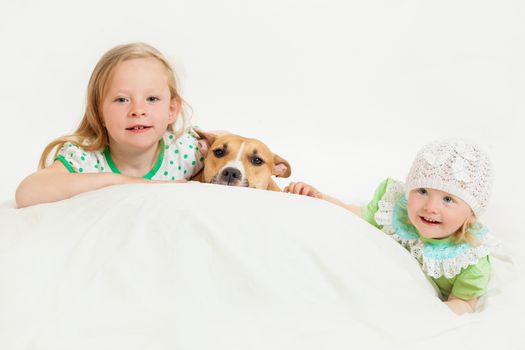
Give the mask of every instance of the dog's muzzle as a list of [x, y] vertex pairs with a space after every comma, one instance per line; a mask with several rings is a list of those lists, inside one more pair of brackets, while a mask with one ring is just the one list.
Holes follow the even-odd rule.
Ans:
[[248, 187], [249, 185], [247, 178], [243, 180], [241, 171], [239, 169], [232, 167], [225, 168], [212, 179], [211, 183], [231, 186], [235, 186]]

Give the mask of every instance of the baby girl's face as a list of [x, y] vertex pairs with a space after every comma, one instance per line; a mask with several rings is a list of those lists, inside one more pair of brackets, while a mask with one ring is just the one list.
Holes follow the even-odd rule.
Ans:
[[416, 228], [422, 237], [433, 238], [437, 239], [448, 237], [456, 232], [472, 214], [470, 207], [462, 200], [445, 192], [428, 188], [419, 188], [411, 191], [408, 197], [407, 210], [410, 221]]
[[175, 121], [180, 106], [172, 98], [169, 90], [167, 70], [161, 62], [154, 58], [139, 58], [122, 62], [114, 68], [102, 102], [102, 116], [109, 135], [110, 146], [118, 146], [133, 150], [143, 150], [149, 148], [157, 147], [158, 142], [166, 130], [168, 125]]

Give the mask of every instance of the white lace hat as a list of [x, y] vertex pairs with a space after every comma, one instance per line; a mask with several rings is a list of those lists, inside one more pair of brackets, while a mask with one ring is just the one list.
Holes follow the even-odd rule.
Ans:
[[462, 139], [447, 139], [433, 142], [423, 147], [416, 156], [406, 180], [407, 193], [416, 188], [430, 188], [440, 190], [451, 194], [461, 199], [469, 205], [476, 216], [481, 215], [488, 205], [492, 185], [493, 171], [489, 157], [479, 146]]

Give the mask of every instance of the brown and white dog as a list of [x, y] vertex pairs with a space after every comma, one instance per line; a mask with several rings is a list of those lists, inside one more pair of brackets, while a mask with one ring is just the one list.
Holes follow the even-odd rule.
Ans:
[[204, 169], [192, 179], [197, 181], [232, 186], [248, 187], [276, 191], [282, 191], [272, 179], [272, 175], [278, 177], [290, 177], [291, 169], [289, 163], [278, 155], [271, 152], [267, 146], [259, 140], [248, 138], [233, 134], [225, 134], [219, 135], [198, 130], [197, 132], [201, 139], [205, 139], [207, 143], [199, 142], [201, 153], [205, 156]]

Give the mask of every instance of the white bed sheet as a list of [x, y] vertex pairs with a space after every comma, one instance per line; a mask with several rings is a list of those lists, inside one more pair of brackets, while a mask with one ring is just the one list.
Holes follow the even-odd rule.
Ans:
[[343, 209], [320, 200], [288, 194], [194, 183], [182, 185], [133, 185], [115, 186], [59, 202], [19, 210], [6, 203], [0, 210], [0, 349], [350, 349], [403, 349], [420, 348], [525, 349], [523, 257], [504, 246], [492, 256], [494, 271], [489, 294], [482, 302], [478, 313], [457, 317], [439, 300], [414, 259], [392, 239]]

